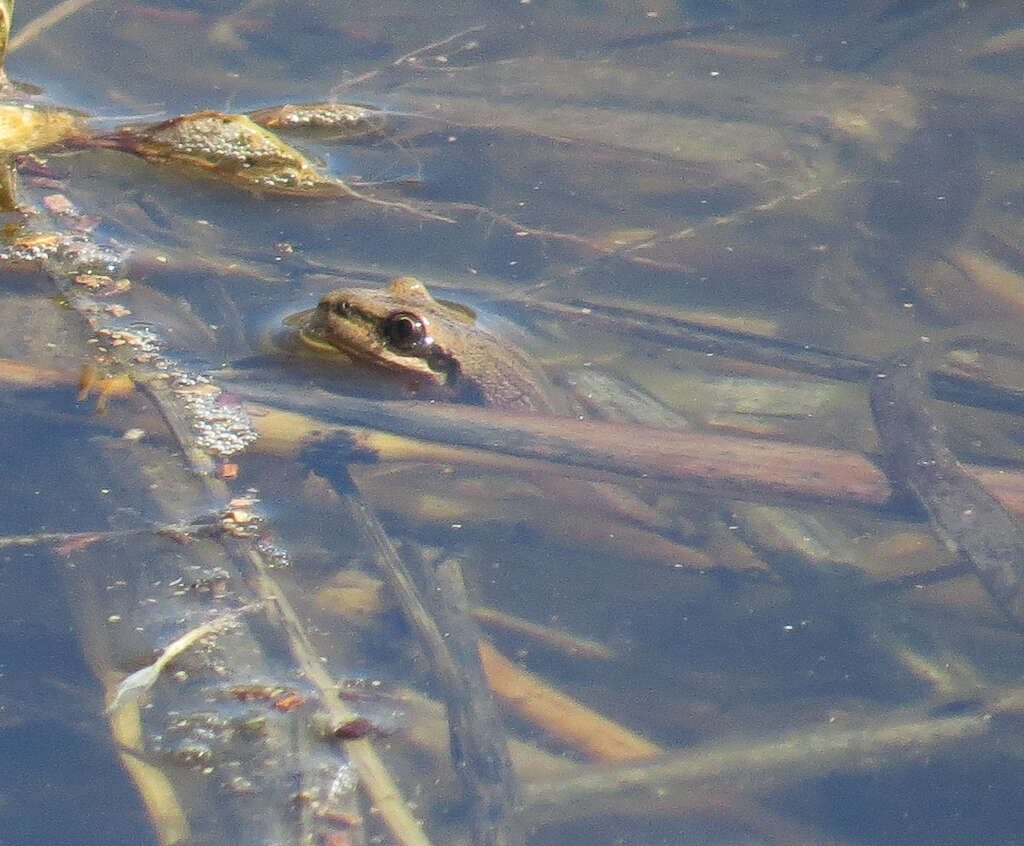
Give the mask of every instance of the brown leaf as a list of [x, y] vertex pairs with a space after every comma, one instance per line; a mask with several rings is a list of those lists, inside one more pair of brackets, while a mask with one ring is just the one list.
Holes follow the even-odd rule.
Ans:
[[182, 116], [151, 126], [122, 128], [114, 140], [120, 147], [154, 162], [183, 165], [188, 168], [198, 169], [215, 178], [253, 190], [292, 194], [345, 195], [350, 193], [346, 186], [319, 173], [302, 153], [281, 141], [275, 134], [257, 125], [246, 116], [203, 111]]

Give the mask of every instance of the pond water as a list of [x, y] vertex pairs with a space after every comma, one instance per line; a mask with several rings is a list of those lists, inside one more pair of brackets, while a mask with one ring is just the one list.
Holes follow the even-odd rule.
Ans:
[[[113, 3], [97, 0], [36, 31], [49, 2], [19, 2], [6, 69], [33, 106], [73, 110], [80, 127], [56, 144], [18, 153], [20, 211], [4, 212], [1, 376], [4, 400], [0, 604], [0, 843], [333, 843], [1017, 843], [1024, 795], [1019, 737], [1024, 641], [979, 583], [869, 462], [880, 452], [864, 387], [888, 354], [930, 338], [935, 410], [961, 460], [995, 469], [1012, 511], [1022, 500], [1020, 320], [1024, 314], [1023, 24], [1019, 4], [679, 2], [327, 3]], [[382, 579], [373, 527], [381, 528], [421, 585], [436, 562], [458, 559], [482, 633], [506, 658], [485, 659], [520, 784], [510, 840], [470, 834], [474, 802], [451, 770], [440, 677]], [[412, 276], [461, 310], [429, 322], [444, 361], [412, 378], [306, 350], [286, 320], [342, 287], [372, 298], [392, 279]], [[245, 184], [245, 172], [154, 150], [160, 122], [204, 111], [250, 116], [289, 103], [361, 104], [373, 126], [273, 129], [328, 189], [282, 193]], [[517, 369], [522, 353], [561, 417], [447, 402], [486, 399], [498, 362]], [[189, 630], [213, 628], [174, 657], [137, 700], [105, 713], [119, 683]], [[366, 754], [380, 755], [424, 832], [399, 834], [367, 779]], [[480, 353], [473, 340], [477, 323], [500, 340]], [[118, 372], [133, 376], [137, 391], [115, 391]], [[75, 397], [83, 369], [94, 389]]]

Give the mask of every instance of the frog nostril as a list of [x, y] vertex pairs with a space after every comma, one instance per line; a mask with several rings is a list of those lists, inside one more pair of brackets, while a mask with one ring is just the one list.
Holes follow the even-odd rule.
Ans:
[[399, 353], [414, 353], [430, 343], [425, 322], [414, 314], [407, 312], [395, 312], [384, 319], [382, 327], [384, 337], [390, 347]]

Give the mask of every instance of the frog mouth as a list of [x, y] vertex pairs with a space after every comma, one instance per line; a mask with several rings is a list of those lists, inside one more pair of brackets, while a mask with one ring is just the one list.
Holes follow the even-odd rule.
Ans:
[[347, 361], [364, 363], [387, 368], [386, 364], [356, 346], [344, 343], [344, 339], [330, 338], [324, 328], [314, 325], [306, 325], [298, 329], [296, 336], [299, 343], [305, 348], [318, 355]]
[[343, 353], [327, 339], [322, 328], [316, 323], [317, 308], [312, 308], [290, 315], [283, 320], [284, 325], [295, 329], [294, 339], [304, 347], [318, 354], [336, 356]]
[[287, 316], [283, 320], [284, 325], [291, 327], [303, 327], [311, 325], [318, 308], [310, 308]]
[[336, 356], [343, 353], [339, 349], [323, 336], [322, 332], [315, 328], [305, 327], [298, 330], [296, 334], [299, 342], [304, 346], [319, 354]]

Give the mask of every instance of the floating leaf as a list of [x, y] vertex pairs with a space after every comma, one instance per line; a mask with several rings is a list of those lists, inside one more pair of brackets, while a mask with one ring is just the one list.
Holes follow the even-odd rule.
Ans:
[[241, 185], [252, 190], [282, 193], [326, 195], [351, 193], [343, 184], [319, 173], [304, 155], [243, 115], [225, 114], [211, 110], [182, 116], [151, 126], [122, 128], [114, 139], [117, 146], [140, 155], [150, 161], [183, 165], [190, 168], [197, 168], [214, 177]]
[[286, 105], [258, 110], [248, 114], [254, 122], [266, 128], [290, 131], [316, 131], [335, 140], [354, 140], [382, 133], [386, 124], [385, 115], [382, 111], [358, 105], [335, 103], [311, 103], [295, 105]]
[[54, 144], [81, 131], [77, 119], [71, 113], [60, 110], [6, 104], [0, 106], [0, 153], [23, 153]]
[[253, 191], [325, 197], [346, 197], [409, 214], [423, 219], [452, 223], [452, 219], [400, 202], [379, 199], [358, 193], [342, 182], [319, 173], [303, 154], [245, 115], [225, 114], [211, 110], [178, 117], [155, 125], [123, 128], [114, 136], [104, 140], [121, 149], [138, 154], [152, 162], [178, 164]]

